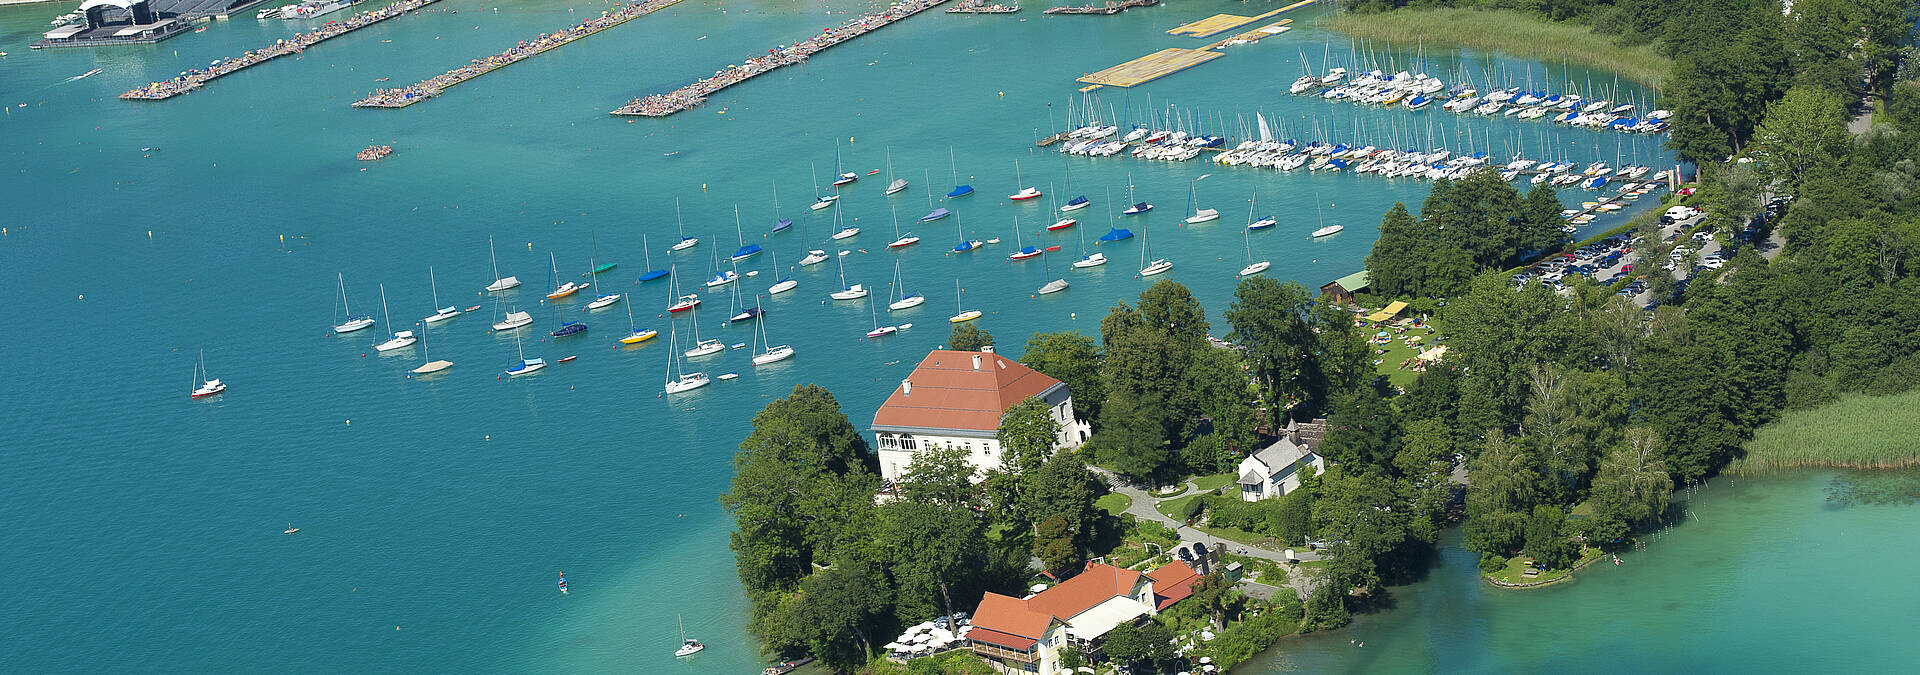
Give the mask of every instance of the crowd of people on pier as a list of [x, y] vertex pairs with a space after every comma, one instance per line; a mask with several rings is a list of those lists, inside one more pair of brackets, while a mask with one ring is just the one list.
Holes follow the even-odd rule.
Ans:
[[733, 65], [672, 92], [650, 95], [633, 101], [615, 111], [617, 115], [665, 116], [700, 104], [711, 94], [760, 74], [785, 66], [803, 62], [811, 55], [845, 41], [943, 3], [948, 0], [905, 0], [891, 5], [884, 10], [859, 16], [838, 27], [825, 29], [820, 34], [792, 45], [771, 50], [765, 55], [752, 58], [741, 64]]
[[191, 69], [173, 78], [135, 88], [121, 95], [122, 99], [164, 99], [188, 92], [201, 86], [207, 81], [278, 57], [302, 52], [306, 47], [379, 21], [431, 4], [438, 0], [402, 0], [384, 7], [359, 13], [341, 21], [330, 22], [290, 38], [280, 40], [271, 46], [246, 52], [240, 56], [218, 60], [208, 67]]
[[437, 95], [447, 88], [491, 71], [587, 36], [631, 19], [674, 4], [681, 0], [645, 0], [630, 3], [563, 30], [541, 35], [533, 39], [519, 42], [512, 48], [404, 87], [380, 90], [354, 103], [354, 107], [402, 107]]

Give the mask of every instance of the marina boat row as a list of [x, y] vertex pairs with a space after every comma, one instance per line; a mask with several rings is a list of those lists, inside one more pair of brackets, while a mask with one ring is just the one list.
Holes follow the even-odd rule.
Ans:
[[488, 73], [651, 13], [677, 4], [680, 0], [645, 0], [626, 4], [563, 30], [537, 36], [533, 39], [519, 42], [512, 48], [404, 87], [379, 90], [353, 103], [352, 107], [369, 108], [403, 108], [439, 95], [448, 88]]
[[1576, 127], [1630, 133], [1661, 133], [1667, 130], [1670, 110], [1653, 110], [1640, 117], [1633, 115], [1638, 105], [1602, 99], [1587, 99], [1575, 94], [1558, 94], [1512, 87], [1490, 91], [1483, 95], [1469, 83], [1452, 85], [1424, 73], [1414, 74], [1402, 71], [1390, 75], [1375, 69], [1348, 79], [1346, 68], [1333, 68], [1323, 75], [1304, 74], [1289, 86], [1290, 93], [1363, 104], [1401, 107], [1413, 112], [1435, 106], [1450, 112], [1488, 116], [1497, 115], [1524, 120], [1541, 119]]
[[246, 52], [239, 56], [215, 60], [206, 68], [188, 70], [171, 79], [147, 84], [128, 91], [118, 97], [124, 100], [162, 100], [190, 92], [203, 86], [206, 82], [282, 56], [300, 54], [308, 47], [426, 6], [440, 0], [402, 0], [386, 6], [354, 15], [344, 20], [328, 23], [286, 39], [279, 40], [267, 47]]
[[939, 5], [948, 0], [906, 0], [892, 4], [883, 10], [862, 15], [790, 46], [783, 45], [763, 55], [753, 57], [668, 93], [655, 94], [634, 100], [610, 113], [617, 116], [664, 117], [701, 104], [709, 96], [723, 89], [785, 66], [803, 63], [812, 55], [841, 43]]

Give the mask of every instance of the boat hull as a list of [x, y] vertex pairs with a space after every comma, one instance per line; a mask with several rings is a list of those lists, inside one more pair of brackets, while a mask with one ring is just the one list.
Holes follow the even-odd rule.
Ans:
[[657, 336], [657, 331], [650, 330], [644, 331], [637, 331], [619, 340], [620, 344], [628, 345], [641, 343], [651, 339]]
[[961, 323], [974, 320], [979, 318], [983, 315], [981, 311], [977, 310], [969, 310], [949, 318], [949, 323]]

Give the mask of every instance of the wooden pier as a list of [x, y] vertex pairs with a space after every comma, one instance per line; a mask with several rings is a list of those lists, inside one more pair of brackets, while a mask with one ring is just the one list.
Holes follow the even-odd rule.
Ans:
[[1284, 7], [1251, 17], [1228, 14], [1219, 14], [1182, 25], [1166, 31], [1170, 35], [1185, 35], [1203, 39], [1263, 20], [1287, 11], [1291, 7]]
[[403, 108], [435, 97], [451, 87], [540, 54], [676, 4], [683, 0], [642, 0], [606, 12], [595, 18], [561, 31], [542, 35], [502, 52], [404, 87], [379, 90], [350, 105], [357, 108]]
[[609, 113], [616, 116], [664, 117], [704, 103], [707, 97], [724, 89], [779, 68], [804, 62], [812, 55], [900, 20], [943, 4], [949, 0], [901, 0], [882, 10], [854, 18], [835, 28], [828, 29], [806, 40], [751, 58], [670, 92], [638, 98]]
[[1113, 15], [1135, 7], [1146, 7], [1159, 4], [1159, 0], [1126, 0], [1119, 2], [1110, 0], [1102, 4], [1090, 4], [1079, 6], [1057, 6], [1044, 10], [1043, 14], [1094, 15]]
[[1135, 87], [1225, 55], [1214, 51], [1178, 48], [1168, 48], [1079, 78], [1080, 83], [1119, 87]]
[[250, 51], [240, 56], [224, 59], [205, 69], [195, 69], [172, 79], [152, 83], [121, 94], [120, 99], [154, 101], [163, 100], [187, 93], [199, 88], [209, 81], [283, 56], [302, 54], [305, 48], [432, 4], [439, 0], [403, 0], [381, 8], [360, 13], [342, 21], [328, 23], [261, 49]]

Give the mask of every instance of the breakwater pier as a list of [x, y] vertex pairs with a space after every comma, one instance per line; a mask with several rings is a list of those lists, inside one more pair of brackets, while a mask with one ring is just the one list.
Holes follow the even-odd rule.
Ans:
[[906, 0], [890, 5], [885, 9], [860, 16], [805, 40], [773, 50], [766, 54], [748, 59], [671, 92], [651, 95], [636, 99], [610, 113], [617, 116], [664, 117], [701, 104], [709, 96], [725, 88], [779, 68], [805, 62], [811, 55], [944, 3], [948, 0]]
[[240, 56], [222, 59], [207, 67], [189, 70], [176, 77], [135, 88], [118, 96], [124, 100], [162, 100], [190, 92], [203, 86], [208, 81], [284, 56], [303, 53], [306, 48], [328, 40], [432, 4], [439, 0], [403, 0], [380, 8], [359, 13], [341, 21], [328, 23], [290, 38], [281, 40], [267, 47], [246, 52]]
[[537, 36], [531, 40], [521, 41], [512, 48], [404, 87], [378, 90], [350, 105], [359, 108], [403, 108], [437, 96], [449, 88], [488, 73], [665, 8], [678, 4], [682, 0], [644, 0], [603, 12], [600, 16], [562, 30]]

